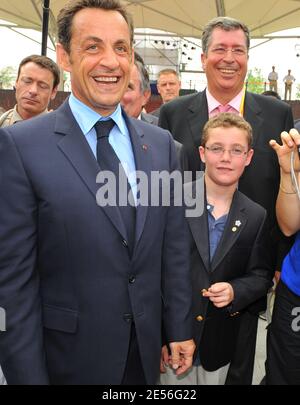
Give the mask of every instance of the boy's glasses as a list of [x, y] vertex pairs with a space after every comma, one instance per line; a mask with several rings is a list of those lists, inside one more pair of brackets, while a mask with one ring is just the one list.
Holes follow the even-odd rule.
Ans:
[[[205, 149], [216, 155], [223, 155], [226, 150], [223, 146], [213, 145], [209, 147], [205, 146]], [[248, 153], [242, 148], [238, 147], [234, 147], [234, 148], [228, 150], [228, 151], [232, 157], [240, 157], [245, 155]]]

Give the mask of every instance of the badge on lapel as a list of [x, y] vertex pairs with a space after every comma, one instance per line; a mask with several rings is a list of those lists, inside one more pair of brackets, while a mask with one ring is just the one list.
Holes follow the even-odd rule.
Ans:
[[236, 232], [239, 228], [241, 225], [242, 224], [240, 220], [236, 220], [232, 229], [232, 232]]

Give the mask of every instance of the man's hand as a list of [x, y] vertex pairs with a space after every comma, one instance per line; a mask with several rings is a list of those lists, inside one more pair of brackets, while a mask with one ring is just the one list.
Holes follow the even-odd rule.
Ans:
[[193, 359], [193, 355], [195, 348], [195, 344], [193, 339], [185, 341], [179, 342], [172, 342], [169, 344], [171, 351], [171, 357], [169, 363], [174, 370], [176, 370], [176, 375], [180, 375], [186, 372], [192, 365]]
[[212, 303], [218, 308], [220, 308], [224, 307], [228, 305], [233, 301], [234, 297], [234, 292], [232, 287], [231, 284], [224, 282], [220, 282], [212, 285], [211, 286], [208, 290], [202, 290], [202, 294], [204, 298], [205, 297], [209, 298]]
[[170, 358], [167, 346], [165, 344], [162, 348], [161, 353], [160, 367], [160, 371], [161, 373], [165, 373], [166, 372], [166, 368], [169, 364], [170, 360]]

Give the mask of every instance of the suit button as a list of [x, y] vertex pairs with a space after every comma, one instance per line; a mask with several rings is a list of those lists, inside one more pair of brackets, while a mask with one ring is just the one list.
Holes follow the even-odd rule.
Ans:
[[123, 313], [123, 318], [125, 322], [130, 323], [131, 323], [133, 319], [133, 315], [130, 313], [125, 313], [124, 315]]
[[196, 317], [196, 319], [199, 323], [200, 322], [204, 320], [203, 316], [199, 315]]
[[122, 240], [122, 244], [124, 247], [128, 247], [128, 244], [126, 240], [124, 239]]
[[131, 275], [129, 278], [129, 283], [131, 284], [135, 283], [136, 279], [134, 275]]

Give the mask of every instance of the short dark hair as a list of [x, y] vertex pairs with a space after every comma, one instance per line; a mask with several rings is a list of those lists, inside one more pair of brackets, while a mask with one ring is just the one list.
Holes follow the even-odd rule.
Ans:
[[119, 0], [69, 0], [67, 3], [60, 11], [57, 18], [58, 36], [58, 40], [62, 45], [68, 54], [70, 54], [70, 45], [72, 34], [72, 24], [75, 14], [83, 9], [90, 8], [96, 8], [105, 10], [110, 11], [117, 11], [122, 15], [126, 22], [128, 26], [130, 34], [130, 43], [133, 44], [134, 29], [133, 25], [133, 21], [131, 16], [126, 9]]
[[220, 28], [225, 31], [232, 31], [240, 29], [244, 32], [245, 36], [247, 50], [249, 50], [250, 44], [250, 32], [248, 27], [243, 23], [233, 18], [229, 17], [216, 17], [208, 22], [203, 29], [202, 38], [202, 50], [204, 54], [207, 54], [209, 45], [210, 45], [212, 34], [215, 28]]
[[230, 113], [221, 113], [212, 117], [208, 121], [205, 125], [203, 130], [201, 142], [201, 146], [205, 146], [208, 140], [209, 136], [209, 130], [216, 128], [229, 128], [234, 127], [246, 131], [247, 135], [247, 139], [248, 147], [251, 148], [253, 140], [252, 129], [251, 125], [242, 117], [236, 114]]
[[53, 77], [53, 88], [57, 87], [60, 81], [60, 72], [59, 68], [55, 62], [51, 59], [46, 56], [38, 55], [32, 55], [25, 57], [20, 63], [18, 69], [17, 77], [17, 81], [20, 75], [21, 69], [24, 65], [31, 62], [34, 63], [40, 67], [48, 70], [52, 73]]

